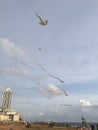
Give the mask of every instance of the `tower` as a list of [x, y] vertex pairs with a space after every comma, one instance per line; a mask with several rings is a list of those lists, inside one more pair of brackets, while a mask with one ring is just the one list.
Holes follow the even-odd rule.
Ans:
[[5, 90], [3, 94], [2, 108], [3, 111], [7, 109], [10, 109], [11, 108], [11, 104], [12, 92], [10, 88], [9, 88], [5, 89]]

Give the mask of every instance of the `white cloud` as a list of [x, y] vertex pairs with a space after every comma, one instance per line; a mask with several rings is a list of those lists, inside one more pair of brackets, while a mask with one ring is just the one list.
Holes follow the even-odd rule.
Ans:
[[28, 63], [36, 64], [36, 63], [35, 59], [31, 59], [26, 53], [27, 52], [25, 52], [13, 42], [11, 40], [2, 38], [0, 40], [0, 46], [3, 50], [6, 55], [11, 57], [14, 58], [19, 59]]
[[55, 95], [59, 95], [63, 93], [64, 92], [57, 87], [57, 86], [50, 84], [48, 85], [40, 85], [37, 87], [36, 88], [36, 89], [47, 97], [53, 97]]
[[36, 116], [43, 116], [45, 114], [41, 112], [36, 114], [38, 115]]
[[11, 74], [15, 76], [19, 76], [30, 79], [31, 80], [36, 82], [40, 80], [42, 80], [46, 78], [46, 75], [36, 75], [36, 73], [32, 73], [23, 68], [19, 68], [12, 66], [13, 67], [7, 66], [5, 67], [0, 68], [0, 72], [1, 74], [5, 74], [6, 75]]
[[89, 101], [81, 99], [80, 102], [82, 105], [83, 106], [91, 106], [91, 103]]

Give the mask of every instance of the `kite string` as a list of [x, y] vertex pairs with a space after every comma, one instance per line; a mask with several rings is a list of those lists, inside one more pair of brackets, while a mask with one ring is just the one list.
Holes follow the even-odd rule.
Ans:
[[19, 63], [28, 67], [29, 68], [34, 69], [36, 69], [31, 66], [19, 60], [16, 59], [18, 58], [13, 57], [14, 60]]
[[[40, 64], [37, 65], [41, 68], [41, 70], [45, 72], [48, 76], [58, 80], [62, 83], [64, 83], [64, 81], [57, 77], [47, 72], [47, 70]], [[17, 58], [13, 57], [14, 60], [19, 63], [26, 66], [31, 69], [35, 69], [33, 67], [21, 61], [17, 60]]]

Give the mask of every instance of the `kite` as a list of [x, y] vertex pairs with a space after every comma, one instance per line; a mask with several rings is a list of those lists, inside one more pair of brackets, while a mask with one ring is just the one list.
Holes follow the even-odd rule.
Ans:
[[31, 69], [35, 69], [33, 67], [23, 62], [18, 60], [14, 57], [13, 58], [14, 60], [19, 63], [25, 66], [26, 66]]
[[64, 81], [57, 77], [53, 75], [48, 73], [48, 77], [49, 76], [58, 80], [62, 83], [64, 83]]
[[37, 48], [41, 51], [43, 49], [39, 48]]
[[41, 82], [37, 82], [36, 85], [39, 85], [40, 83]]
[[65, 104], [53, 104], [50, 106], [54, 107], [58, 107], [67, 106], [71, 107], [73, 105]]
[[47, 75], [58, 80], [62, 83], [64, 83], [64, 81], [57, 77], [47, 72], [45, 68], [40, 64], [38, 64], [43, 71], [47, 73]]
[[67, 96], [69, 95], [63, 90], [64, 94]]
[[39, 18], [40, 22], [39, 24], [43, 25], [43, 26], [48, 24], [48, 20], [43, 20], [35, 11], [36, 16]]
[[[45, 68], [40, 64], [37, 65], [42, 69], [40, 70], [43, 70], [48, 76], [58, 80], [62, 83], [64, 83], [64, 81], [57, 77], [47, 72]], [[33, 67], [23, 62], [18, 60], [14, 57], [13, 58], [14, 60], [19, 63], [26, 66], [27, 67], [31, 69], [35, 69]], [[39, 82], [39, 84], [40, 84], [40, 83]]]

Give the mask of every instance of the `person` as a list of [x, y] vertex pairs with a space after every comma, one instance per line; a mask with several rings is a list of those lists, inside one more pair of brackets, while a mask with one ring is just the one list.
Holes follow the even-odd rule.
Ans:
[[51, 128], [53, 127], [53, 122], [51, 121], [49, 122], [48, 123], [48, 127]]
[[29, 128], [31, 125], [29, 122], [26, 122], [25, 125], [25, 127]]

